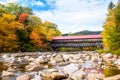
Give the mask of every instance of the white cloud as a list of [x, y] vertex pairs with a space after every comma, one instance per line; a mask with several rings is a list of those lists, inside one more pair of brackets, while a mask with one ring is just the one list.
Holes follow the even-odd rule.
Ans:
[[37, 1], [33, 0], [31, 1], [31, 5], [36, 6], [45, 6], [44, 3], [40, 2], [42, 1]]
[[[110, 2], [111, 1], [115, 3], [116, 4], [118, 0], [46, 0], [47, 4], [52, 7], [54, 7], [54, 10], [40, 11], [41, 10], [35, 11], [34, 12], [35, 14], [39, 16], [42, 20], [47, 20], [57, 24], [58, 25], [58, 29], [62, 31], [62, 33], [74, 32], [88, 29], [89, 30], [102, 30], [102, 25], [105, 20], [107, 12], [108, 5]], [[31, 5], [44, 6], [46, 5], [39, 0], [30, 0], [32, 1], [26, 0], [20, 0], [17, 2], [23, 2], [22, 5]], [[18, 1], [16, 0], [6, 0], [9, 1]], [[5, 0], [1, 1], [4, 2], [4, 1]], [[33, 9], [34, 11], [34, 8]]]
[[60, 29], [63, 33], [74, 32], [88, 29], [89, 30], [95, 31], [96, 30], [102, 30], [102, 25], [105, 20], [105, 16], [106, 18], [108, 3], [109, 5], [110, 1], [114, 1], [115, 4], [118, 1], [116, 0], [55, 0], [55, 3], [56, 9], [51, 11], [43, 11], [41, 12], [35, 11], [36, 15], [37, 15], [43, 19], [44, 20], [48, 20], [57, 24], [58, 25], [58, 29]]

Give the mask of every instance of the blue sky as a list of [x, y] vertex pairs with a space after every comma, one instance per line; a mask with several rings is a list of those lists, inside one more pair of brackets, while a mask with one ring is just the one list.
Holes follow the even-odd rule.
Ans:
[[18, 3], [24, 6], [27, 6], [33, 9], [33, 12], [38, 16], [44, 21], [50, 21], [58, 25], [58, 29], [63, 33], [67, 33], [71, 32], [73, 33], [79, 31], [85, 30], [98, 31], [103, 30], [102, 25], [104, 22], [106, 17], [108, 5], [111, 1], [116, 4], [118, 0], [0, 0], [0, 4], [1, 3], [5, 4], [9, 2], [13, 2]]

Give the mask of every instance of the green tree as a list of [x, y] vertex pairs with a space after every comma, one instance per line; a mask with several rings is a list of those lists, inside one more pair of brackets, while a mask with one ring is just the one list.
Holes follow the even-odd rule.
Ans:
[[113, 53], [118, 54], [120, 55], [120, 4], [118, 4], [115, 6], [116, 7], [111, 10], [109, 10], [109, 12], [107, 16], [106, 21], [103, 26], [104, 29], [102, 33], [103, 38], [103, 42], [105, 46], [106, 50], [107, 50]]
[[28, 30], [18, 30], [17, 33], [19, 43], [20, 47], [20, 51], [24, 52], [27, 51], [33, 51], [34, 49], [32, 44], [30, 44], [29, 34], [30, 33], [26, 31]]

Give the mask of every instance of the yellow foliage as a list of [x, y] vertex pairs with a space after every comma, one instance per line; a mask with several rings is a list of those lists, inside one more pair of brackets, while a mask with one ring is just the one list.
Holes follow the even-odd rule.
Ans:
[[16, 36], [16, 31], [20, 29], [24, 29], [24, 26], [18, 22], [16, 21], [15, 20], [16, 17], [14, 15], [8, 14], [3, 14], [3, 17], [0, 17], [0, 26], [1, 24], [0, 29], [0, 50], [3, 52], [8, 52], [20, 50], [18, 49], [19, 45], [17, 44], [19, 44], [17, 34]]
[[10, 22], [15, 20], [16, 16], [15, 16], [11, 14], [3, 14], [3, 18], [7, 21]]

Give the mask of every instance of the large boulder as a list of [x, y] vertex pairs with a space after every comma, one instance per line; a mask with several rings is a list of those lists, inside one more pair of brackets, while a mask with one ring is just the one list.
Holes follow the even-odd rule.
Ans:
[[31, 79], [30, 75], [26, 74], [22, 75], [21, 75], [16, 78], [16, 80], [31, 80]]
[[75, 64], [72, 63], [68, 65], [63, 68], [63, 72], [67, 74], [71, 75], [80, 68], [77, 66], [79, 65]]

